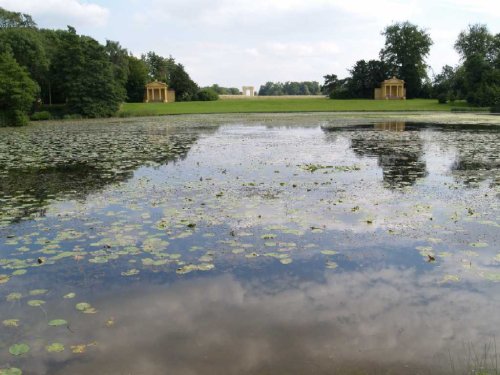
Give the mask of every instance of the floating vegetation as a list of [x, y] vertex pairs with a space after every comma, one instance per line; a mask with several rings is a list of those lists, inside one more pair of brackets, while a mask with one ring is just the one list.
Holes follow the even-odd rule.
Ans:
[[50, 353], [56, 353], [63, 352], [65, 349], [64, 345], [56, 342], [46, 346], [46, 351]]
[[57, 319], [49, 321], [48, 325], [51, 326], [57, 327], [58, 326], [67, 326], [68, 324], [68, 322], [66, 320], [62, 319]]
[[97, 312], [97, 310], [88, 303], [84, 302], [80, 302], [75, 305], [76, 310], [80, 311], [87, 314], [93, 314]]
[[19, 344], [15, 344], [9, 347], [9, 353], [15, 356], [20, 356], [29, 352], [30, 351], [30, 347], [26, 344], [23, 343]]

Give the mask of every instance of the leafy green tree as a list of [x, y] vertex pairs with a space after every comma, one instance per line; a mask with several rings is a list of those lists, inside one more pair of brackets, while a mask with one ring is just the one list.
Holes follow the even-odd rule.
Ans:
[[426, 31], [407, 21], [402, 23], [396, 23], [385, 28], [382, 34], [386, 38], [384, 47], [380, 53], [381, 60], [387, 64], [394, 75], [406, 82], [407, 98], [413, 98], [418, 97], [422, 88], [423, 82], [427, 77], [425, 59], [428, 55], [433, 42], [430, 36]]
[[119, 87], [119, 94], [123, 102], [127, 95], [126, 85], [128, 80], [129, 70], [129, 55], [127, 50], [121, 47], [120, 43], [118, 42], [107, 40], [106, 42], [105, 49], [109, 59], [113, 65], [113, 68], [115, 80]]
[[49, 62], [46, 55], [43, 41], [38, 30], [29, 28], [8, 28], [0, 31], [0, 52], [4, 52], [11, 51], [14, 57], [19, 64], [27, 69], [33, 79], [43, 88], [46, 81], [49, 68]]
[[154, 81], [155, 80], [169, 84], [170, 75], [176, 65], [175, 60], [171, 57], [165, 58], [151, 51], [141, 57], [146, 64], [148, 68], [150, 80]]
[[36, 28], [37, 26], [30, 15], [16, 12], [12, 12], [0, 7], [0, 29], [15, 28]]
[[175, 90], [176, 94], [176, 101], [188, 101], [193, 100], [199, 89], [197, 84], [191, 79], [189, 75], [185, 70], [182, 64], [175, 64], [172, 70], [171, 68], [169, 79], [167, 83], [171, 88]]
[[379, 86], [382, 81], [390, 77], [389, 67], [384, 62], [376, 60], [364, 61], [366, 60], [359, 60], [350, 71], [351, 76], [348, 82], [347, 89], [351, 98], [373, 98], [375, 88]]
[[0, 125], [5, 126], [18, 126], [27, 124], [28, 120], [28, 113], [36, 99], [39, 89], [38, 85], [30, 78], [28, 73], [25, 68], [21, 67], [10, 53], [0, 53]]
[[478, 24], [474, 25], [470, 25], [467, 30], [461, 32], [455, 44], [455, 48], [460, 55], [463, 62], [463, 75], [467, 101], [472, 105], [485, 106], [495, 106], [500, 103], [500, 34], [496, 35], [492, 35], [485, 25]]
[[61, 41], [60, 46], [54, 57], [51, 68], [54, 74], [54, 80], [58, 88], [64, 96], [69, 112], [79, 114], [85, 117], [108, 117], [116, 113], [122, 100], [121, 84], [116, 81], [114, 67], [110, 60], [105, 48], [92, 38], [77, 35], [75, 30], [70, 27], [67, 32], [60, 34]]
[[126, 84], [127, 98], [128, 102], [142, 102], [144, 99], [145, 86], [148, 82], [149, 78], [148, 73], [148, 68], [144, 61], [133, 56], [128, 56], [129, 61], [128, 66], [129, 66], [128, 79]]
[[322, 93], [326, 95], [330, 95], [338, 86], [339, 82], [337, 75], [333, 74], [329, 74], [331, 75], [326, 75], [323, 77], [325, 81], [324, 82], [323, 86], [321, 88]]

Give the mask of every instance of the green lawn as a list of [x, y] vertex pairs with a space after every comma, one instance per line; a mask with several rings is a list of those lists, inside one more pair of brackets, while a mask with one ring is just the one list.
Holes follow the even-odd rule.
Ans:
[[209, 102], [187, 102], [165, 103], [124, 103], [118, 115], [125, 117], [130, 116], [142, 116], [188, 114], [231, 113], [274, 113], [297, 112], [374, 111], [450, 111], [452, 107], [465, 107], [466, 103], [438, 104], [437, 100], [420, 99], [391, 101], [359, 100], [333, 100], [326, 98], [299, 98], [295, 99], [285, 98], [266, 98], [262, 97], [245, 100], [239, 99], [232, 99]]

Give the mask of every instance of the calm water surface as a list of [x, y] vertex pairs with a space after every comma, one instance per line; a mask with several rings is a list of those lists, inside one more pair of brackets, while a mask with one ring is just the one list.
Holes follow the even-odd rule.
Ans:
[[195, 117], [33, 126], [21, 129], [0, 129], [0, 367], [0, 371], [17, 368], [28, 374], [429, 374], [438, 373], [469, 374], [479, 370], [499, 370], [496, 343], [500, 336], [500, 127], [352, 120], [345, 122], [312, 116], [298, 121], [276, 120], [231, 120], [215, 122]]

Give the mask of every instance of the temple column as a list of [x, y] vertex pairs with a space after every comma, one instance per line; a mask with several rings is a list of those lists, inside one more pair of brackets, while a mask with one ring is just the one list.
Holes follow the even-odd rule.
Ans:
[[149, 90], [147, 87], [146, 92], [146, 101], [148, 104], [149, 100]]
[[163, 89], [164, 93], [164, 101], [165, 103], [168, 102], [167, 91], [167, 89], [165, 88]]

